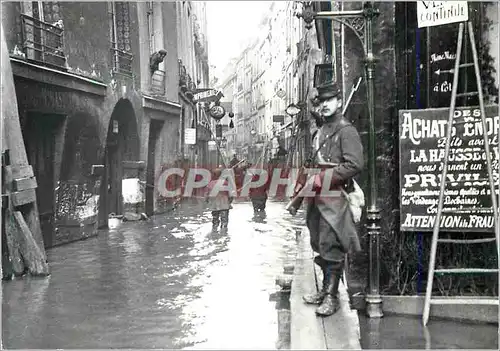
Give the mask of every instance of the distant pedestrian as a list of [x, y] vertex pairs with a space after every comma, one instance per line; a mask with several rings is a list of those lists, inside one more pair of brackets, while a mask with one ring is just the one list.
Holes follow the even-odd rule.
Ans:
[[[251, 200], [255, 214], [261, 213], [265, 212], [266, 204], [268, 197], [268, 191], [270, 183], [271, 177], [272, 176], [268, 176], [266, 182], [262, 185], [258, 187], [249, 189], [249, 196]], [[257, 182], [262, 175], [257, 174], [253, 174], [252, 178], [252, 182]], [[252, 173], [252, 168], [246, 171]]]
[[[219, 180], [222, 173], [222, 168], [216, 168], [212, 173], [212, 179], [209, 183], [206, 190], [206, 200], [208, 207], [212, 214], [212, 218], [213, 230], [217, 230], [220, 224], [222, 229], [227, 229], [229, 217], [229, 210], [231, 209], [231, 205], [232, 199], [230, 195], [229, 191], [217, 191], [217, 188], [213, 191], [217, 184]], [[227, 180], [222, 184], [227, 186], [228, 184]]]

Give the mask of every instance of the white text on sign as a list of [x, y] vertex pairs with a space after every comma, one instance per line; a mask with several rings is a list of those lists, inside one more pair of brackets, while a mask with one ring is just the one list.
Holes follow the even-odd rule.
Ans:
[[417, 1], [417, 14], [418, 26], [419, 28], [443, 25], [453, 23], [468, 21], [468, 10], [467, 1]]

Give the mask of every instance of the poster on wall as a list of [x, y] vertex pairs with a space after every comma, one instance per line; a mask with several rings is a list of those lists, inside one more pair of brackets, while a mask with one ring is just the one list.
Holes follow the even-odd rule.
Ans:
[[[441, 181], [449, 113], [449, 108], [435, 108], [437, 109], [405, 110], [399, 111], [400, 167], [400, 227], [402, 231], [415, 231], [424, 232], [433, 230], [438, 203]], [[460, 210], [460, 213], [443, 213], [441, 217], [441, 227], [443, 231], [488, 232], [494, 230], [494, 216], [491, 207], [491, 195], [486, 166], [482, 123], [480, 118], [481, 114], [479, 107], [466, 107], [455, 110], [454, 118], [469, 123], [457, 124], [453, 127], [447, 174], [447, 185], [445, 193], [443, 210]], [[500, 123], [497, 105], [485, 106], [487, 127], [495, 188], [498, 196], [500, 180], [499, 173], [499, 132]]]
[[188, 145], [195, 145], [196, 143], [196, 128], [185, 128], [185, 144]]

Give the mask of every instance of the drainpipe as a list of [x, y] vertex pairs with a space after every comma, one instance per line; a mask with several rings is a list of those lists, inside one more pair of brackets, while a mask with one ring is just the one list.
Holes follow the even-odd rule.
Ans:
[[185, 152], [185, 108], [183, 104], [181, 107], [180, 126], [180, 147], [181, 159], [183, 163]]

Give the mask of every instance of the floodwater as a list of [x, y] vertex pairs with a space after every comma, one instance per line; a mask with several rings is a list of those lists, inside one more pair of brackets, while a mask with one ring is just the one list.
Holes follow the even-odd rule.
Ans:
[[147, 221], [122, 223], [118, 228], [101, 232], [98, 237], [51, 249], [48, 254], [52, 275], [44, 279], [23, 278], [3, 283], [2, 327], [4, 348], [48, 348], [52, 349], [85, 348], [193, 348], [274, 349], [278, 340], [278, 317], [277, 302], [269, 296], [278, 290], [274, 280], [295, 257], [296, 231], [304, 222], [302, 216], [290, 217], [284, 210], [284, 203], [268, 202], [267, 218], [254, 221], [252, 205], [248, 203], [236, 203], [230, 213], [228, 233], [212, 232], [210, 212], [200, 213], [186, 206], [170, 214], [155, 217]]
[[498, 350], [498, 326], [490, 324], [468, 323], [460, 321], [434, 319], [428, 322], [427, 327], [422, 327], [421, 317], [413, 316], [387, 315], [380, 319], [368, 319], [364, 314], [359, 313], [360, 320], [361, 340], [361, 345], [363, 349], [479, 349]]

